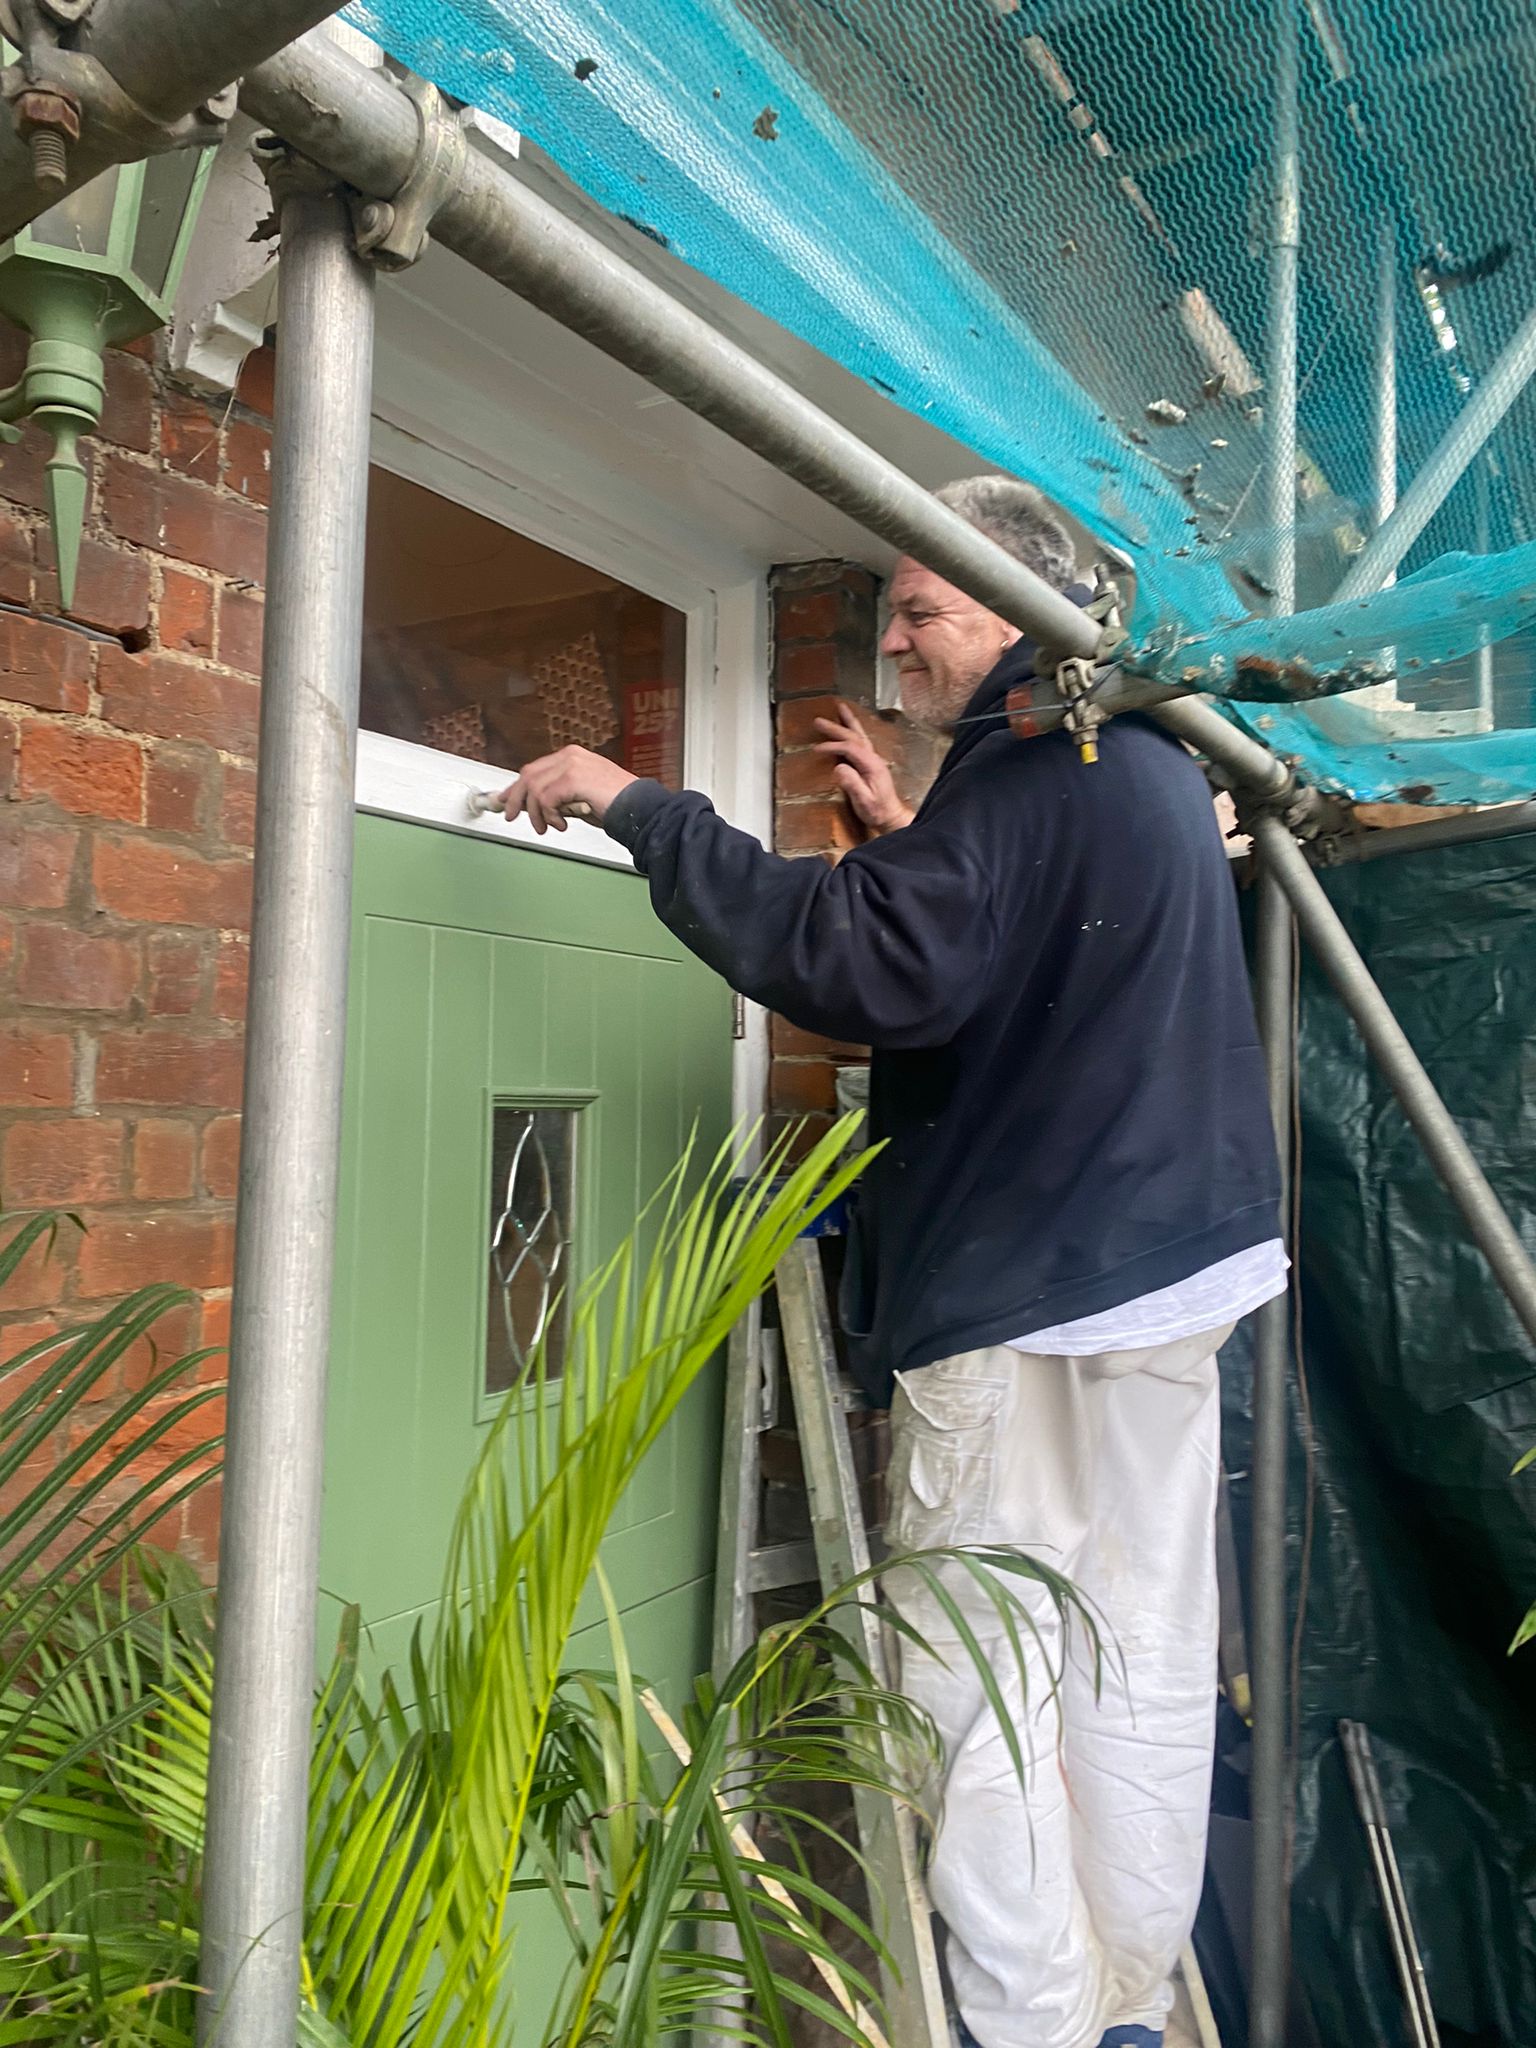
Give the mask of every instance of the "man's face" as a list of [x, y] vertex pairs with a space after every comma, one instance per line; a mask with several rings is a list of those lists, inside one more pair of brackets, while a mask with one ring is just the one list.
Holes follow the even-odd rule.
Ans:
[[1016, 630], [932, 572], [905, 556], [898, 563], [887, 590], [889, 621], [881, 642], [881, 652], [897, 662], [901, 680], [901, 710], [914, 724], [933, 731], [950, 731], [979, 683], [994, 666], [1005, 647], [1020, 637]]

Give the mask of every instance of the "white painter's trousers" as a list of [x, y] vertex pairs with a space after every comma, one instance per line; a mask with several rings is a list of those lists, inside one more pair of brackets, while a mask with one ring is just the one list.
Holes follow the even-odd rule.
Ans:
[[1096, 2048], [1105, 2029], [1133, 2024], [1159, 2030], [1171, 2003], [1170, 1977], [1195, 1916], [1201, 1889], [1213, 1757], [1218, 1610], [1213, 1547], [1220, 1437], [1216, 1355], [1225, 1328], [1158, 1347], [1082, 1358], [1030, 1355], [1003, 1346], [966, 1353], [900, 1377], [893, 1410], [888, 1542], [896, 1552], [975, 1543], [1018, 1547], [1067, 1575], [1099, 1614], [1107, 1643], [1099, 1696], [1086, 1634], [1074, 1626], [1057, 1712], [1043, 1659], [1060, 1669], [1061, 1629], [1043, 1591], [1011, 1576], [1003, 1581], [1025, 1596], [1045, 1647], [1029, 1643], [1024, 1674], [992, 1607], [956, 1564], [941, 1569], [982, 1643], [1022, 1742], [1027, 1770], [1022, 1786], [972, 1661], [943, 1612], [911, 1574], [891, 1573], [886, 1592], [943, 1661], [901, 1644], [901, 1688], [935, 1717], [947, 1758], [929, 1877], [930, 1902], [948, 1930], [948, 1960], [958, 2007], [981, 2048]]

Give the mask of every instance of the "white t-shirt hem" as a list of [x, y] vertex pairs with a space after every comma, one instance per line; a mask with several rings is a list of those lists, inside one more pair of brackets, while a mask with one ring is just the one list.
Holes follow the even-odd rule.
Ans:
[[1290, 1264], [1282, 1239], [1275, 1239], [1232, 1255], [1182, 1281], [1114, 1308], [1009, 1340], [1008, 1348], [1044, 1356], [1092, 1356], [1111, 1351], [1154, 1347], [1233, 1324], [1285, 1290]]

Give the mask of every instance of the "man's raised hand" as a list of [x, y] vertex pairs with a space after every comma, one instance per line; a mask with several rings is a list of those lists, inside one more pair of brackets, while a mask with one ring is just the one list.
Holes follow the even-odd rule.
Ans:
[[836, 719], [816, 718], [815, 727], [829, 737], [817, 743], [815, 751], [834, 758], [833, 776], [867, 833], [875, 838], [910, 824], [914, 814], [898, 796], [890, 768], [850, 705], [840, 701]]

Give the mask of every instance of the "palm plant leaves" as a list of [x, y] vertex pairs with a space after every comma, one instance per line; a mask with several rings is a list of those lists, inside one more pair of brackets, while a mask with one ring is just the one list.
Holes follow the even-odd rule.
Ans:
[[[316, 2048], [494, 2048], [511, 2031], [512, 1906], [531, 1888], [555, 1902], [571, 1961], [548, 2041], [635, 2048], [690, 2029], [720, 1996], [735, 1994], [741, 2037], [784, 2048], [797, 2005], [853, 2041], [878, 1996], [850, 1945], [881, 1961], [880, 1930], [816, 1878], [807, 1845], [831, 1827], [797, 1803], [796, 1787], [827, 1780], [912, 1802], [937, 1748], [931, 1725], [862, 1663], [847, 1609], [875, 1596], [861, 1581], [796, 1625], [769, 1632], [719, 1688], [702, 1682], [686, 1717], [691, 1755], [680, 1772], [655, 1768], [600, 1549], [624, 1491], [704, 1369], [802, 1229], [856, 1176], [849, 1119], [791, 1164], [786, 1140], [745, 1178], [741, 1148], [681, 1162], [624, 1246], [572, 1301], [563, 1378], [551, 1387], [541, 1357], [488, 1432], [456, 1519], [439, 1607], [413, 1638], [406, 1672], [369, 1681], [359, 1671], [360, 1617], [348, 1609], [315, 1709], [300, 2042]], [[184, 1453], [164, 1464], [159, 1493], [132, 1479], [140, 1459], [215, 1391], [181, 1384], [188, 1361], [160, 1368], [77, 1431], [62, 1464], [26, 1481], [0, 1518], [0, 1601], [11, 1624], [0, 1701], [0, 1876], [11, 1907], [0, 1945], [0, 2044], [44, 2039], [179, 2048], [193, 2037], [195, 1932], [212, 1691], [207, 1601], [142, 1560], [138, 1544], [167, 1501], [202, 1481], [206, 1461]], [[0, 1384], [0, 1479], [33, 1472], [38, 1448], [76, 1420], [125, 1354], [182, 1295], [146, 1288], [89, 1327], [32, 1349]], [[1034, 1620], [1008, 1580], [1026, 1580], [1101, 1653], [1093, 1618], [1064, 1581], [1011, 1552], [967, 1561], [1021, 1663]], [[566, 1660], [581, 1601], [595, 1583], [607, 1615], [612, 1671], [571, 1670]], [[731, 1831], [739, 1811], [769, 1816], [786, 1846], [770, 1891]], [[901, 1561], [927, 1576], [965, 1654], [996, 1684], [935, 1559]], [[785, 1955], [819, 1958], [842, 1988], [834, 1999], [797, 1981]], [[43, 1218], [0, 1248], [0, 1283], [46, 1227]], [[740, 1953], [714, 1953], [699, 1932], [726, 1918]], [[86, 1491], [94, 1528], [74, 1532], [67, 1505]]]
[[[0, 1877], [6, 1902], [0, 1953], [0, 2041], [163, 2039], [167, 2005], [185, 2004], [184, 1979], [195, 1958], [188, 1917], [190, 1864], [180, 1843], [145, 1823], [120, 1778], [137, 1732], [188, 1675], [187, 1653], [207, 1638], [208, 1597], [185, 1565], [143, 1566], [138, 1547], [158, 1519], [214, 1476], [219, 1438], [185, 1427], [220, 1393], [217, 1385], [186, 1385], [208, 1352], [162, 1361], [155, 1330], [170, 1310], [193, 1299], [179, 1288], [143, 1287], [91, 1321], [31, 1344], [0, 1368]], [[18, 1226], [0, 1248], [0, 1288], [39, 1243], [48, 1249], [65, 1219], [39, 1215]], [[138, 1385], [119, 1388], [120, 1371], [143, 1348], [151, 1364]]]

